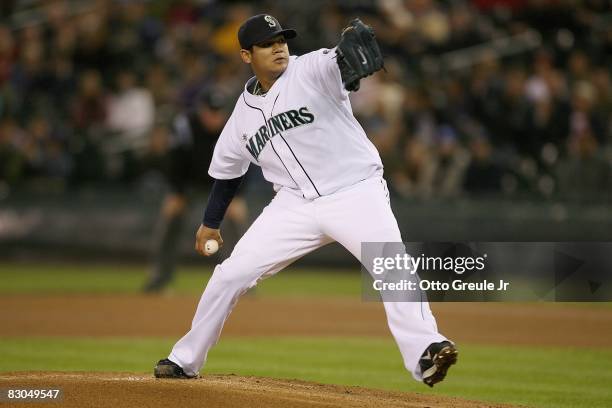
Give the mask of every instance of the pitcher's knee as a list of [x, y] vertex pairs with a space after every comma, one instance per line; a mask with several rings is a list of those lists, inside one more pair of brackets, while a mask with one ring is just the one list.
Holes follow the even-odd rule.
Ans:
[[221, 287], [221, 290], [230, 290], [243, 291], [248, 289], [256, 284], [259, 274], [253, 267], [249, 268], [248, 265], [241, 266], [231, 263], [226, 263], [229, 259], [216, 267], [211, 278], [210, 277], [209, 285], [215, 285]]

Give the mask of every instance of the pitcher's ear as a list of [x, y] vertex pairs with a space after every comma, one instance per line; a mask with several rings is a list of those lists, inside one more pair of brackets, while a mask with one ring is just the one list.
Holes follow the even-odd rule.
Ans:
[[252, 60], [252, 49], [241, 49], [240, 51], [240, 55], [244, 63], [250, 64]]

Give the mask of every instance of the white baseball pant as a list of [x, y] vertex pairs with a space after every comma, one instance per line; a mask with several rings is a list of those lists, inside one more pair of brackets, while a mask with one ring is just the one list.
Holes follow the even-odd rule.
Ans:
[[[333, 241], [337, 241], [361, 261], [361, 242], [402, 242], [401, 234], [389, 203], [389, 196], [385, 181], [382, 177], [376, 176], [327, 196], [308, 201], [287, 189], [281, 189], [236, 245], [230, 257], [216, 267], [201, 297], [189, 332], [176, 343], [168, 358], [181, 366], [187, 375], [196, 375], [206, 361], [208, 351], [216, 344], [225, 321], [242, 294], [257, 284], [260, 280], [275, 274], [302, 256]], [[437, 330], [437, 325], [427, 302], [384, 302], [389, 328], [397, 343], [406, 367], [417, 381], [422, 379], [418, 362], [425, 349], [432, 343], [447, 340]]]

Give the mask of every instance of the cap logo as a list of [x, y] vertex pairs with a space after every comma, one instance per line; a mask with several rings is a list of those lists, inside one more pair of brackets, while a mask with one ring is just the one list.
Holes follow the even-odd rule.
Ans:
[[269, 27], [271, 27], [272, 28], [277, 26], [277, 24], [273, 17], [269, 15], [265, 15], [264, 20], [268, 23]]

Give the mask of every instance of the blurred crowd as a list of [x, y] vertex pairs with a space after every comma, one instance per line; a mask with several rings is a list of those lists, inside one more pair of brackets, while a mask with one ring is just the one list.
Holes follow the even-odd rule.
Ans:
[[335, 46], [342, 28], [356, 15], [373, 26], [386, 59], [385, 70], [363, 81], [361, 90], [351, 96], [354, 112], [381, 153], [390, 185], [397, 195], [419, 199], [482, 195], [610, 201], [612, 188], [612, 0], [422, 0], [266, 1], [254, 4], [210, 0], [144, 1], [131, 0], [55, 1], [11, 0], [2, 2], [0, 26], [0, 195], [24, 188], [64, 190], [94, 185], [130, 185], [141, 182], [162, 160], [169, 148], [168, 125], [176, 113], [194, 109], [200, 93], [213, 87], [237, 96], [251, 73], [239, 58], [236, 35], [239, 25], [250, 16], [264, 11], [276, 16], [284, 26], [297, 29], [299, 37], [289, 43], [291, 53], [298, 55], [318, 48]]

